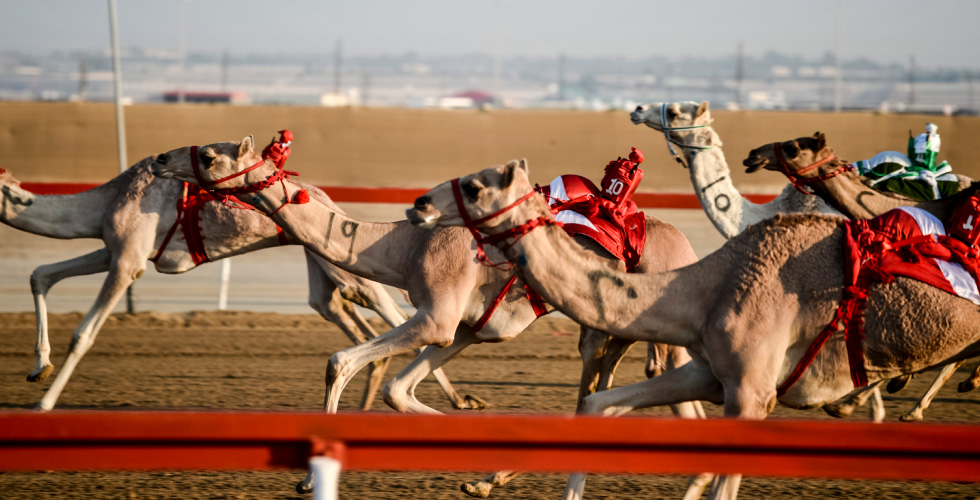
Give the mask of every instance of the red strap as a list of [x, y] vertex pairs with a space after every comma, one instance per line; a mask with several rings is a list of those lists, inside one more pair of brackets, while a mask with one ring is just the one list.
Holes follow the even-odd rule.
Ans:
[[182, 216], [184, 211], [184, 206], [186, 203], [186, 199], [189, 183], [185, 182], [183, 184], [183, 193], [182, 198], [177, 200], [176, 213], [176, 217], [174, 223], [169, 230], [155, 256], [151, 258], [151, 262], [157, 263], [161, 257], [170, 241], [175, 233], [176, 229], [180, 225]]
[[843, 297], [831, 322], [825, 327], [803, 355], [797, 365], [784, 382], [777, 387], [777, 396], [782, 396], [796, 383], [815, 358], [830, 336], [837, 332], [839, 324], [843, 323], [843, 330], [852, 382], [855, 388], [867, 385], [867, 375], [864, 367], [863, 344], [863, 312], [866, 307], [869, 281], [866, 277], [861, 276], [862, 255], [854, 234], [857, 225], [848, 220], [845, 224], [845, 279], [849, 286], [845, 286]]
[[524, 287], [526, 291], [526, 296], [530, 302], [533, 309], [537, 318], [549, 313], [546, 303], [543, 298], [526, 283], [525, 282]]
[[487, 323], [495, 310], [497, 309], [509, 290], [517, 279], [517, 275], [514, 274], [494, 299], [492, 300], [484, 314], [471, 327], [475, 333], [480, 331]]
[[804, 178], [803, 175], [837, 158], [833, 153], [826, 157], [812, 164], [792, 172], [786, 163], [781, 150], [781, 143], [776, 141], [773, 145], [774, 151], [780, 171], [786, 176], [797, 190], [805, 194], [814, 195], [815, 192], [804, 189], [804, 186], [829, 179], [848, 171], [853, 170], [854, 166], [845, 165], [831, 172], [812, 178]]

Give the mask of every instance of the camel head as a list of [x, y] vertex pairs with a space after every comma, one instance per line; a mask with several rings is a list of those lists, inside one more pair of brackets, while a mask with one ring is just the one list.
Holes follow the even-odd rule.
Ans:
[[667, 128], [673, 128], [700, 125], [710, 125], [711, 121], [708, 101], [703, 101], [699, 103], [693, 101], [675, 102], [676, 103], [656, 102], [638, 106], [630, 115], [631, 121], [635, 124], [644, 124], [660, 132], [664, 132], [664, 125], [662, 117], [666, 116]]
[[0, 167], [0, 210], [4, 204], [9, 203], [16, 205], [30, 205], [32, 202], [33, 194], [20, 188], [20, 181], [14, 177], [12, 173], [4, 168]]
[[[480, 229], [493, 229], [509, 219], [514, 219], [518, 224], [525, 221], [516, 214], [517, 210], [511, 210], [482, 223], [478, 220], [495, 213], [534, 191], [528, 179], [528, 167], [525, 159], [511, 161], [504, 165], [499, 165], [443, 183], [416, 199], [413, 208], [406, 210], [406, 216], [412, 224], [425, 227], [442, 226], [466, 226], [457, 201], [461, 204], [469, 219], [476, 222]], [[458, 185], [458, 189], [454, 189], [453, 184]]]
[[[240, 142], [223, 142], [194, 147], [190, 146], [172, 150], [158, 156], [151, 166], [151, 170], [156, 176], [184, 181], [196, 184], [211, 183], [234, 175], [262, 161], [262, 156], [255, 151], [253, 138], [250, 134]], [[263, 172], [250, 172], [246, 175], [240, 175], [219, 183], [221, 188], [233, 188], [247, 184], [250, 176], [263, 179], [269, 174], [260, 168]], [[199, 178], [195, 171], [192, 150], [196, 150]], [[270, 164], [268, 168], [276, 169]]]
[[833, 150], [827, 146], [825, 135], [816, 131], [812, 137], [803, 137], [783, 142], [767, 144], [751, 151], [747, 158], [743, 160], [743, 164], [746, 168], [746, 172], [751, 173], [764, 168], [768, 170], [784, 172], [776, 155], [776, 146], [780, 146], [780, 152], [784, 163], [789, 172], [794, 172], [812, 165], [833, 154]]

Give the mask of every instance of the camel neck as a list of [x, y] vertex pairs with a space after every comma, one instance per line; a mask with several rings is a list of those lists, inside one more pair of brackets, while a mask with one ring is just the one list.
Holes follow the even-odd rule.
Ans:
[[62, 239], [85, 238], [100, 238], [103, 232], [104, 216], [110, 204], [119, 194], [118, 184], [111, 182], [81, 193], [70, 195], [38, 195], [25, 190], [15, 184], [7, 183], [0, 186], [0, 221], [9, 226], [20, 230], [43, 236]]
[[[656, 341], [677, 345], [688, 345], [694, 340], [690, 334], [706, 316], [703, 311], [696, 311], [697, 305], [690, 303], [690, 298], [699, 292], [683, 279], [686, 270], [641, 275], [619, 272], [610, 269], [607, 263], [583, 250], [564, 230], [554, 226], [546, 226], [531, 231], [507, 250], [508, 259], [516, 263], [523, 278], [548, 302], [580, 324], [627, 338], [638, 340], [649, 339], [650, 334], [657, 335]], [[531, 199], [538, 213], [529, 215], [527, 210], [520, 210], [524, 215], [515, 217], [527, 219], [550, 213], [539, 199]]]
[[863, 183], [857, 173], [851, 171], [812, 185], [822, 197], [826, 198], [829, 203], [848, 217], [854, 219], [862, 219], [874, 217], [896, 208], [904, 206], [913, 206], [924, 209], [943, 220], [950, 214], [949, 208], [952, 204], [947, 201], [920, 201], [897, 195], [883, 193]]
[[[345, 270], [366, 278], [400, 288], [406, 288], [405, 282], [407, 259], [412, 253], [419, 240], [419, 233], [426, 231], [413, 226], [404, 221], [393, 223], [376, 223], [359, 220], [348, 216], [341, 211], [329, 200], [314, 196], [310, 202], [302, 204], [290, 204], [279, 209], [283, 202], [283, 187], [278, 183], [272, 187], [244, 197], [242, 201], [252, 204], [267, 213], [277, 212], [270, 216], [274, 222], [291, 234], [300, 243], [318, 255]], [[290, 200], [301, 187], [289, 181], [284, 181]]]
[[[733, 184], [729, 167], [721, 147], [701, 151], [684, 148], [684, 153], [689, 166], [691, 179], [700, 203], [706, 213], [718, 231], [729, 240], [751, 225], [772, 217], [778, 213], [803, 212], [815, 212], [840, 215], [835, 209], [831, 207], [819, 197], [801, 193], [789, 184], [778, 197], [767, 203], [757, 204], [744, 197]], [[709, 127], [705, 133], [715, 134]]]

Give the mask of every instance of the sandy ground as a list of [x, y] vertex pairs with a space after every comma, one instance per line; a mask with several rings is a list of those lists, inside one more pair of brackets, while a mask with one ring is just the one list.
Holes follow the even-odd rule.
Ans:
[[[316, 410], [322, 405], [324, 365], [330, 354], [347, 346], [346, 340], [336, 328], [313, 315], [214, 311], [187, 313], [143, 312], [133, 316], [115, 315], [109, 320], [94, 348], [80, 365], [57, 407], [65, 409], [219, 409]], [[581, 362], [577, 359], [575, 325], [567, 319], [545, 317], [512, 342], [473, 346], [446, 367], [459, 392], [486, 398], [493, 412], [572, 412]], [[270, 472], [36, 473], [0, 473], [0, 499], [79, 499], [192, 498], [275, 499], [299, 498], [291, 489], [303, 471]], [[980, 492], [975, 484], [747, 478], [742, 489], [743, 498], [977, 498]], [[41, 396], [48, 383], [29, 384], [24, 378], [32, 367], [33, 313], [2, 313], [0, 323], [0, 410], [28, 411]], [[432, 500], [460, 500], [466, 497], [456, 489], [460, 482], [482, 476], [474, 473], [425, 473], [347, 472], [342, 475], [340, 495], [348, 499], [426, 498]], [[681, 477], [609, 475], [589, 479], [587, 498], [680, 498], [686, 480]], [[975, 422], [980, 414], [980, 394], [959, 395], [950, 383], [927, 412], [928, 421]], [[522, 477], [492, 494], [495, 499], [559, 498], [564, 482], [563, 475], [538, 474]], [[59, 363], [80, 313], [52, 316], [53, 359]], [[906, 391], [885, 397], [889, 418], [896, 418], [931, 379], [920, 375]], [[643, 349], [634, 349], [620, 368], [617, 384], [642, 380]], [[419, 388], [418, 397], [441, 411], [452, 411], [435, 383], [427, 380]], [[365, 377], [358, 375], [343, 396], [341, 410], [353, 410], [358, 404]], [[772, 418], [827, 418], [822, 411], [797, 411], [777, 407]], [[402, 355], [394, 360], [391, 374], [410, 360]], [[668, 415], [665, 409], [642, 410], [642, 415]], [[721, 408], [708, 404], [706, 410], [716, 416]], [[377, 402], [376, 411], [392, 411]]]
[[[113, 315], [72, 379], [57, 406], [64, 409], [223, 409], [316, 410], [322, 406], [324, 366], [329, 355], [349, 345], [338, 329], [314, 315], [306, 305], [305, 265], [299, 247], [266, 250], [233, 259], [229, 311], [215, 311], [219, 264], [210, 264], [178, 277], [149, 272], [136, 284], [137, 315]], [[487, 399], [493, 412], [572, 412], [580, 367], [576, 349], [577, 327], [559, 315], [540, 320], [517, 339], [501, 344], [473, 346], [446, 367], [459, 392]], [[0, 473], [0, 499], [159, 499], [182, 498], [277, 499], [301, 498], [291, 490], [303, 471], [270, 472], [32, 473]], [[100, 242], [48, 240], [0, 226], [0, 395], [0, 410], [30, 411], [50, 382], [30, 384], [24, 380], [33, 365], [34, 317], [28, 282], [31, 270], [38, 265], [68, 258], [96, 249]], [[980, 488], [973, 484], [748, 478], [743, 483], [742, 498], [980, 498]], [[351, 499], [425, 498], [435, 500], [468, 498], [457, 490], [459, 483], [481, 476], [473, 473], [437, 473], [345, 472], [341, 478], [341, 497]], [[60, 364], [72, 333], [101, 283], [102, 275], [69, 279], [55, 287], [49, 297], [54, 362]], [[680, 498], [687, 481], [679, 476], [591, 476], [586, 498]], [[690, 239], [701, 257], [723, 244], [721, 238], [699, 210], [660, 210], [648, 212], [678, 226]], [[975, 422], [980, 414], [980, 394], [958, 395], [952, 383], [938, 397], [926, 416], [929, 421]], [[519, 478], [506, 487], [495, 490], [493, 499], [559, 498], [565, 476], [536, 474]], [[890, 418], [898, 418], [932, 379], [921, 375], [906, 392], [885, 397]], [[396, 205], [345, 205], [357, 217], [372, 220], [394, 220], [404, 207]], [[635, 349], [621, 366], [617, 385], [642, 380], [642, 349]], [[418, 397], [439, 410], [452, 411], [435, 383], [425, 382], [419, 388]], [[356, 408], [365, 381], [362, 374], [350, 384], [342, 401], [342, 411]], [[772, 418], [828, 418], [820, 410], [803, 412], [777, 408]], [[407, 355], [394, 360], [390, 375], [409, 362]], [[665, 409], [649, 409], [643, 415], [668, 415]], [[718, 415], [721, 409], [708, 405], [709, 414]], [[376, 411], [390, 411], [379, 402]]]

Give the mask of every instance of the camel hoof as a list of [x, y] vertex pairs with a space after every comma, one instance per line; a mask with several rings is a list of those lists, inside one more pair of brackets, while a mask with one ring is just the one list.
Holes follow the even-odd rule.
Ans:
[[822, 407], [825, 412], [829, 415], [836, 418], [844, 418], [848, 417], [853, 413], [855, 406], [851, 404], [827, 404]]
[[959, 383], [957, 388], [958, 392], [963, 393], [972, 391], [976, 389], [980, 384], [980, 379], [971, 378], [963, 381]]
[[887, 385], [886, 389], [889, 394], [893, 394], [898, 392], [906, 388], [912, 379], [913, 375], [901, 375], [903, 376], [896, 377], [890, 380]]
[[54, 369], [54, 365], [45, 365], [39, 372], [37, 371], [33, 372], [27, 376], [27, 381], [32, 382], [42, 381], [49, 377], [53, 373]]
[[899, 417], [899, 420], [903, 422], [915, 422], [923, 420], [923, 415], [920, 413], [909, 412], [909, 413], [903, 415]]
[[492, 487], [489, 483], [481, 481], [477, 481], [479, 482], [464, 483], [460, 485], [460, 490], [470, 496], [477, 498], [485, 498], [489, 497]]
[[487, 408], [488, 404], [483, 399], [476, 396], [468, 395], [464, 395], [464, 405], [459, 409], [468, 409], [481, 410]]
[[312, 493], [313, 489], [312, 477], [308, 478], [305, 478], [296, 484], [295, 489], [298, 494], [303, 494]]

